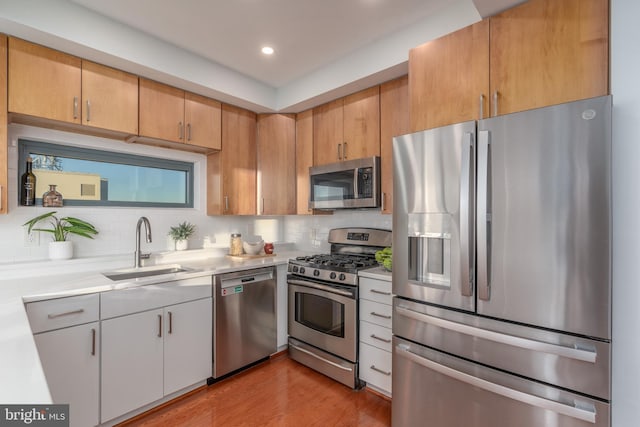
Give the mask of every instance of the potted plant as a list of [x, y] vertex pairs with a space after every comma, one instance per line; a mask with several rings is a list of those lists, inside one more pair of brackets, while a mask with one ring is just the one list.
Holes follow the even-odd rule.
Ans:
[[188, 238], [195, 233], [196, 226], [192, 224], [187, 221], [181, 223], [174, 227], [170, 227], [168, 235], [174, 240], [176, 250], [186, 250], [188, 247]]
[[[26, 222], [22, 225], [28, 227], [28, 234], [32, 231], [37, 231], [51, 233], [53, 236], [53, 241], [49, 243], [49, 259], [68, 259], [73, 257], [73, 249], [72, 242], [67, 240], [68, 234], [74, 234], [79, 236], [93, 239], [94, 235], [98, 234], [97, 230], [94, 226], [87, 222], [73, 217], [67, 217], [57, 218], [55, 210], [38, 216]], [[50, 228], [35, 228], [36, 224], [49, 219]]]

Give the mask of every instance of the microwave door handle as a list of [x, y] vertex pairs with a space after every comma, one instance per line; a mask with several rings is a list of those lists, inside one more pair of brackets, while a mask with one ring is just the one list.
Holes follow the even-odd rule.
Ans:
[[359, 187], [358, 180], [359, 170], [360, 169], [356, 168], [354, 170], [354, 180], [353, 178], [354, 186], [353, 184], [354, 190], [354, 199], [358, 199], [359, 197]]
[[460, 186], [460, 244], [461, 254], [460, 258], [461, 266], [461, 287], [460, 291], [463, 296], [469, 297], [473, 295], [473, 266], [471, 250], [473, 247], [472, 235], [473, 237], [473, 193], [471, 190], [473, 187], [473, 172], [472, 168], [473, 148], [473, 133], [469, 132], [464, 132], [462, 144], [461, 173]]
[[477, 197], [476, 218], [477, 240], [477, 276], [478, 298], [487, 302], [490, 298], [490, 247], [489, 249], [491, 226], [490, 228], [491, 214], [488, 210], [490, 205], [490, 134], [487, 130], [478, 132], [478, 160]]

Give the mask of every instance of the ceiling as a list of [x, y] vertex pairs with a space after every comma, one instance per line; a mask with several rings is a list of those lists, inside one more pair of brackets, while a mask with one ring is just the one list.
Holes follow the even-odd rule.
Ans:
[[[362, 47], [424, 19], [450, 4], [452, 0], [180, 0], [70, 0], [75, 3], [167, 42], [276, 88], [282, 87], [303, 76], [337, 60]], [[276, 49], [274, 55], [266, 56], [259, 51], [266, 44]]]

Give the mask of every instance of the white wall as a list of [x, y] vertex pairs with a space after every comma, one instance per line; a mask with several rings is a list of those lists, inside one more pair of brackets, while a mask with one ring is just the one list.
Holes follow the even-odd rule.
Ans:
[[230, 232], [239, 232], [244, 235], [261, 234], [267, 241], [282, 242], [284, 226], [283, 217], [231, 217], [206, 215], [206, 159], [204, 155], [141, 145], [83, 135], [19, 125], [9, 125], [9, 183], [8, 187], [9, 215], [0, 216], [0, 266], [17, 262], [35, 261], [47, 258], [47, 245], [51, 235], [40, 232], [40, 244], [35, 246], [25, 243], [23, 223], [39, 214], [53, 210], [48, 208], [18, 206], [18, 175], [17, 171], [18, 153], [17, 141], [20, 137], [57, 143], [126, 152], [185, 161], [194, 162], [196, 179], [194, 184], [195, 202], [193, 209], [89, 207], [65, 207], [56, 209], [63, 216], [71, 216], [86, 220], [95, 225], [101, 233], [93, 240], [73, 236], [76, 256], [82, 258], [106, 255], [133, 253], [135, 246], [135, 228], [138, 218], [143, 215], [149, 217], [154, 241], [148, 245], [143, 239], [142, 251], [160, 252], [172, 248], [171, 242], [167, 237], [169, 227], [187, 220], [197, 225], [196, 235], [189, 240], [192, 248], [201, 248], [208, 245], [228, 247]]
[[612, 0], [611, 28], [612, 92], [614, 99], [613, 124], [613, 339], [613, 386], [612, 393], [613, 427], [636, 427], [639, 423], [640, 401], [640, 268], [640, 158], [640, 51], [637, 45], [640, 35], [637, 19], [640, 15], [640, 3], [636, 0]]

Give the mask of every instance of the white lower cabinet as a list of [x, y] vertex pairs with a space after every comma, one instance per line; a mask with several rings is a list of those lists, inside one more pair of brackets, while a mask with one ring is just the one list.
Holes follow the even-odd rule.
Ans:
[[99, 422], [98, 412], [99, 408], [99, 345], [100, 339], [98, 322], [93, 322], [88, 324], [80, 325], [34, 335], [40, 358], [52, 398], [54, 403], [69, 403], [70, 427], [79, 427], [96, 426]]
[[360, 379], [366, 382], [367, 386], [390, 397], [391, 395], [392, 358], [391, 340], [392, 336], [392, 285], [390, 277], [383, 279], [359, 276], [359, 311], [360, 315], [359, 332], [359, 373]]

